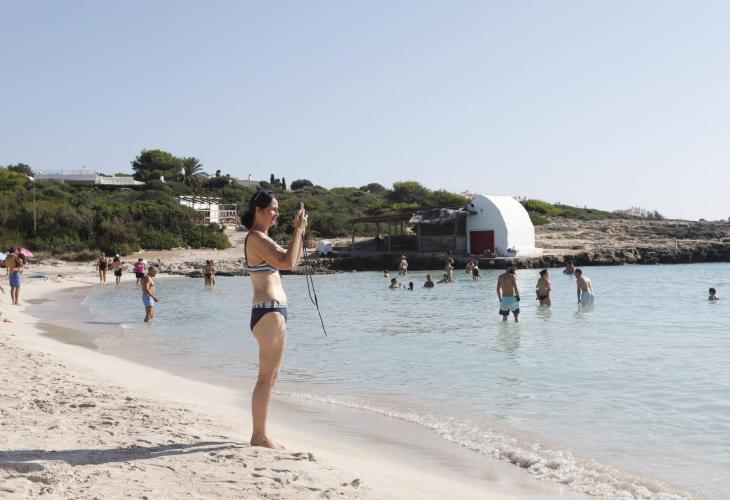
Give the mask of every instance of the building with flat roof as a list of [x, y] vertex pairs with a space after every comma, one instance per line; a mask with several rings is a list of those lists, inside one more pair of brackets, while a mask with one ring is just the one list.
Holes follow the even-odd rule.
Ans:
[[110, 186], [127, 187], [144, 185], [145, 183], [134, 179], [133, 177], [121, 176], [109, 176], [86, 170], [58, 170], [56, 171], [44, 171], [38, 172], [34, 175], [35, 180], [51, 180], [74, 185], [99, 185]]
[[176, 196], [179, 204], [194, 209], [197, 214], [195, 220], [197, 224], [206, 224], [215, 223], [223, 225], [230, 224], [234, 225], [238, 224], [237, 204], [226, 203], [220, 198], [200, 196]]

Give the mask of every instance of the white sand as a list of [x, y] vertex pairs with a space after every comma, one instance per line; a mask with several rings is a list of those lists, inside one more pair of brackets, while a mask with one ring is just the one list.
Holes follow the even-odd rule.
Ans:
[[[176, 376], [43, 336], [36, 320], [24, 312], [25, 306], [11, 307], [8, 293], [0, 297], [0, 321], [0, 346], [0, 498], [162, 498], [455, 498], [462, 499], [579, 497], [558, 485], [538, 481], [515, 467], [483, 457], [450, 444], [410, 424], [354, 411], [324, 407], [295, 407], [275, 400], [272, 406], [271, 434], [289, 448], [283, 452], [250, 447], [247, 441], [250, 434], [249, 395]], [[69, 288], [97, 283], [97, 278], [90, 273], [79, 279], [24, 280], [21, 303]], [[28, 275], [42, 270], [55, 277], [62, 269], [30, 269]]]

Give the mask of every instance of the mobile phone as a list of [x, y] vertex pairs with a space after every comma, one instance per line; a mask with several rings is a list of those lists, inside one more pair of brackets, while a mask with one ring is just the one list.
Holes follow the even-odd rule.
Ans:
[[304, 210], [304, 203], [302, 202], [300, 202], [300, 210]]

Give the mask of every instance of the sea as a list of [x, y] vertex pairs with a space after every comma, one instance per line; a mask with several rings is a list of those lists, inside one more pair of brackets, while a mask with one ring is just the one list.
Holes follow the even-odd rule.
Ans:
[[[455, 270], [456, 282], [423, 289], [426, 272], [411, 272], [399, 281], [414, 283], [414, 290], [388, 289], [389, 280], [375, 272], [352, 272], [311, 277], [326, 331], [322, 328], [305, 276], [283, 276], [289, 305], [288, 344], [275, 396], [289, 401], [344, 406], [409, 422], [476, 453], [514, 464], [540, 479], [562, 483], [576, 491], [608, 498], [727, 498], [730, 493], [730, 294], [730, 263], [603, 267], [584, 267], [597, 295], [594, 304], [584, 308], [577, 303], [575, 278], [551, 269], [552, 307], [540, 307], [534, 295], [539, 268], [516, 271], [521, 294], [519, 323], [500, 321], [495, 280], [502, 271], [482, 269], [482, 279], [474, 282], [464, 271]], [[97, 287], [83, 299], [97, 350], [193, 378], [249, 391], [257, 369], [257, 345], [248, 327], [252, 292], [248, 277], [218, 277], [215, 287], [205, 287], [200, 279], [162, 277], [157, 283], [160, 300], [153, 324], [142, 324], [144, 309], [132, 275], [126, 275], [123, 285]], [[715, 304], [708, 301], [708, 287], [717, 287], [721, 300]]]

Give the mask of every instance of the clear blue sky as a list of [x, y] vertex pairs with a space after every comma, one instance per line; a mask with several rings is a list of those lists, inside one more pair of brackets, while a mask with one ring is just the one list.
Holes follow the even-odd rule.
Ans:
[[431, 188], [527, 196], [611, 210], [637, 205], [675, 217], [716, 219], [730, 217], [730, 168], [730, 2], [674, 1], [391, 1], [123, 1], [0, 1], [3, 35], [0, 47], [0, 164], [27, 162], [36, 170], [85, 167], [103, 172], [130, 171], [130, 161], [145, 147], [201, 158], [207, 170], [266, 179], [272, 172], [290, 181], [302, 177], [327, 187], [416, 179]]

